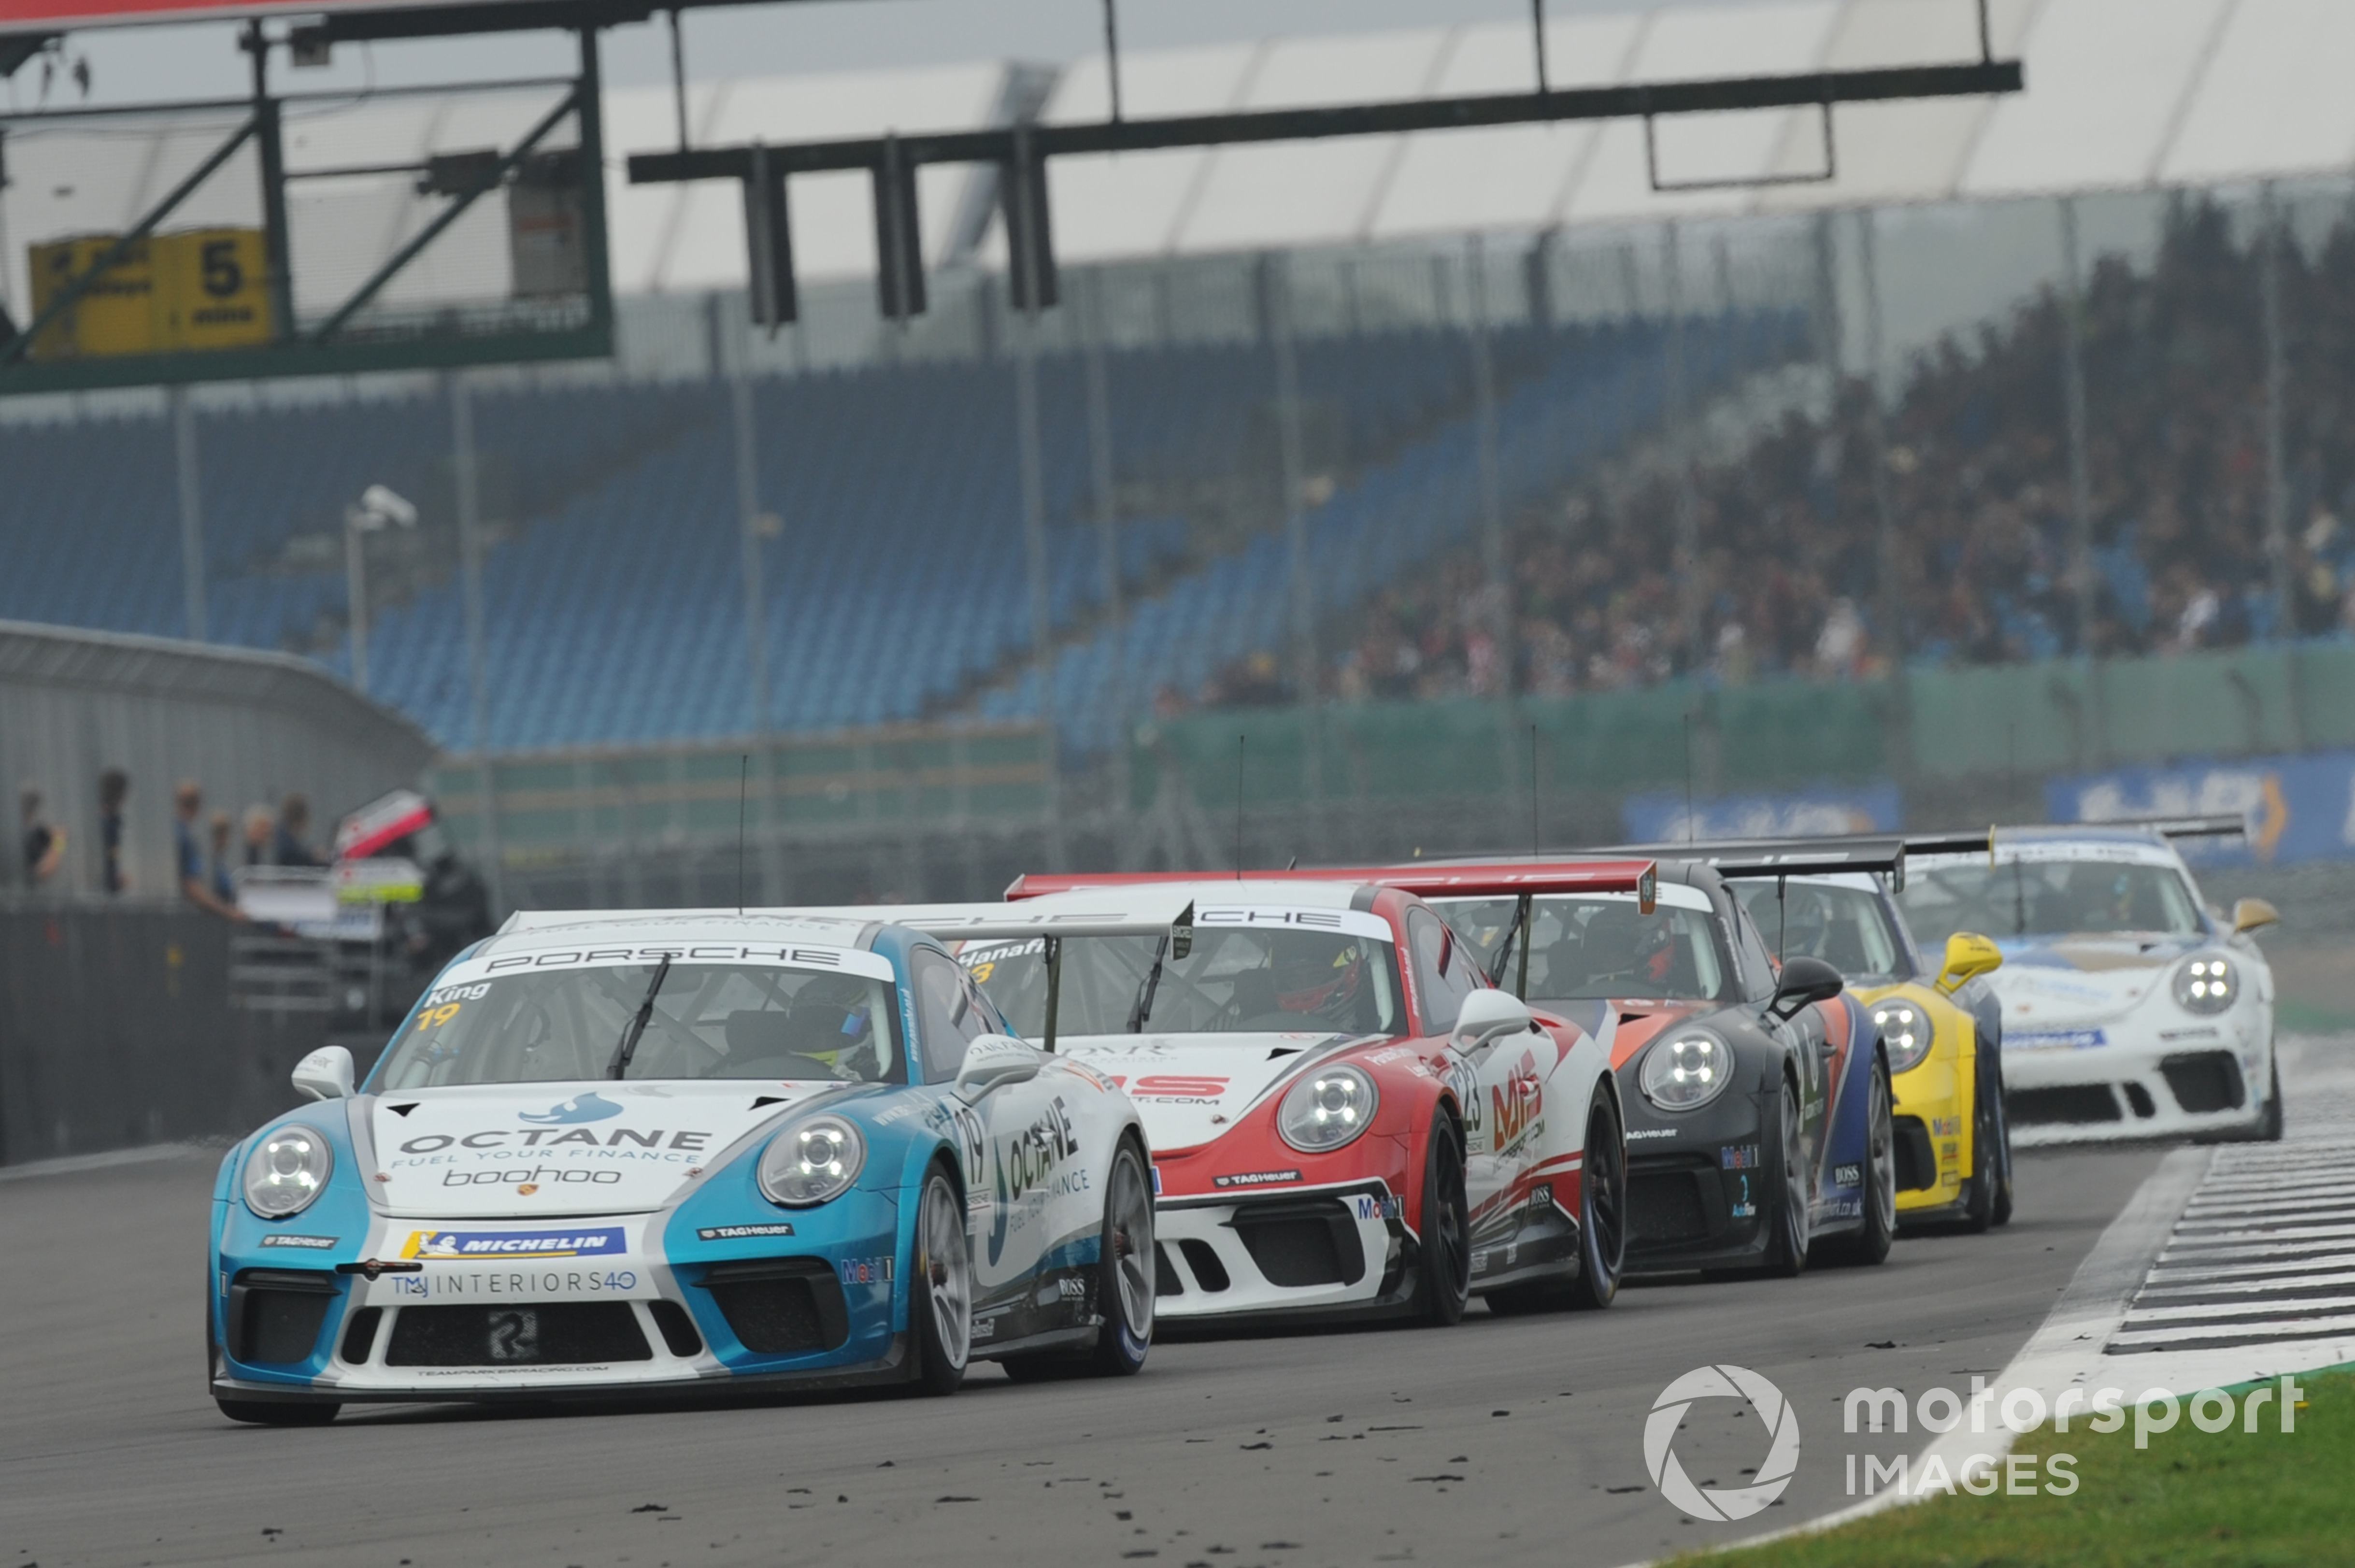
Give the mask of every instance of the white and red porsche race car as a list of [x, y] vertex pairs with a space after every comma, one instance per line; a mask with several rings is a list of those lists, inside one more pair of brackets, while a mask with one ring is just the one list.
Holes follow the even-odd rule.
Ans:
[[[1137, 1105], [1156, 1157], [1158, 1313], [1168, 1321], [1412, 1316], [1451, 1323], [1475, 1293], [1501, 1311], [1611, 1302], [1625, 1246], [1624, 1118], [1604, 1051], [1584, 1030], [1492, 987], [1471, 953], [1414, 892], [1320, 871], [1316, 879], [1024, 879], [1005, 905], [892, 912], [892, 918], [962, 943], [958, 955], [1015, 1029], [1113, 1078]], [[1652, 885], [1649, 861], [1548, 868], [1586, 888], [1633, 891]], [[1432, 873], [1450, 888], [1486, 889], [1499, 874], [1460, 867]]]

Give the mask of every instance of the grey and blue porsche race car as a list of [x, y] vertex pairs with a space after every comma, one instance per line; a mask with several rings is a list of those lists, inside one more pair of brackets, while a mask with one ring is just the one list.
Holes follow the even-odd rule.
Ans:
[[1138, 1370], [1153, 1329], [1153, 1206], [1147, 1150], [1136, 1111], [1113, 1080], [1013, 1038], [986, 996], [932, 939], [878, 922], [730, 912], [650, 915], [521, 915], [453, 962], [421, 999], [363, 1084], [341, 1047], [313, 1052], [294, 1072], [312, 1103], [276, 1117], [229, 1152], [213, 1194], [207, 1311], [211, 1392], [231, 1419], [283, 1424], [324, 1423], [349, 1401], [534, 1399], [894, 1381], [952, 1392], [973, 1359], [997, 1359], [1016, 1376]]

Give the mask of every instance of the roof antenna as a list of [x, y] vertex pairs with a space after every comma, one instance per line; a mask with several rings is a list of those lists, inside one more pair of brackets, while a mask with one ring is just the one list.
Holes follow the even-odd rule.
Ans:
[[1539, 786], [1538, 725], [1533, 722], [1529, 725], [1530, 740], [1529, 765], [1530, 771], [1530, 809], [1532, 834], [1532, 860], [1541, 858], [1541, 837], [1539, 820]]
[[744, 913], [744, 884], [746, 800], [749, 779], [749, 752], [741, 758], [740, 781], [740, 805], [737, 904], [740, 916]]
[[1238, 881], [1242, 880], [1242, 857], [1244, 801], [1243, 796], [1244, 765], [1247, 736], [1239, 732], [1238, 747], [1236, 801], [1235, 877]]
[[1786, 958], [1787, 925], [1786, 877], [1778, 873], [1776, 880], [1778, 912], [1778, 935], [1776, 959], [1779, 966]]

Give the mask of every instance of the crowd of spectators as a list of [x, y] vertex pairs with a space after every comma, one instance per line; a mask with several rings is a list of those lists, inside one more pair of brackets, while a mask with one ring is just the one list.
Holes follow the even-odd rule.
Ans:
[[[304, 795], [289, 794], [276, 808], [256, 803], [243, 812], [241, 842], [237, 820], [225, 811], [205, 812], [202, 788], [197, 781], [183, 779], [173, 789], [174, 862], [171, 891], [190, 904], [224, 919], [240, 920], [233, 873], [239, 867], [280, 866], [319, 868], [326, 864], [308, 841], [309, 805]], [[40, 788], [28, 783], [20, 788], [19, 864], [24, 891], [57, 891], [68, 866], [69, 837], [66, 827], [53, 818]], [[125, 825], [132, 792], [131, 776], [122, 768], [102, 770], [96, 784], [99, 827], [94, 880], [99, 891], [112, 897], [133, 892], [135, 878], [125, 859]]]
[[[2188, 201], [2172, 211], [2147, 271], [2112, 254], [2096, 261], [2082, 297], [2092, 617], [2083, 628], [2064, 379], [2064, 300], [2049, 289], [1967, 342], [1950, 336], [1914, 362], [1878, 432], [1866, 383], [1849, 381], [1820, 418], [1792, 413], [1736, 461], [1552, 496], [1511, 523], [1502, 585], [1491, 581], [1476, 545], [1412, 573], [1347, 622], [1348, 641], [1325, 666], [1326, 696], [1348, 699], [1479, 695], [1499, 688], [1509, 645], [1514, 688], [1544, 696], [1643, 685], [1691, 672], [1732, 685], [1783, 673], [1838, 679], [1875, 674], [1899, 657], [1916, 664], [1987, 664], [2090, 651], [2107, 657], [2232, 645], [2284, 635], [2347, 635], [2355, 623], [2355, 228], [2343, 223], [2317, 247], [2284, 242], [2275, 254], [2284, 326], [2286, 626], [2270, 540], [2262, 241], [2212, 204]], [[1289, 662], [1263, 653], [1220, 673], [1199, 696], [1207, 706], [1290, 701]], [[1891, 592], [1881, 583], [1882, 506], [1892, 521]]]

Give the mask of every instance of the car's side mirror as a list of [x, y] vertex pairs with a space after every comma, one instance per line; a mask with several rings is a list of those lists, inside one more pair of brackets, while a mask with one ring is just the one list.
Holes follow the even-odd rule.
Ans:
[[1046, 1053], [1011, 1036], [984, 1035], [971, 1041], [954, 1083], [958, 1093], [974, 1100], [998, 1087], [1036, 1079], [1047, 1061]]
[[1508, 991], [1487, 988], [1475, 990], [1464, 999], [1450, 1038], [1457, 1050], [1465, 1053], [1508, 1035], [1529, 1032], [1533, 1026], [1533, 1016], [1526, 1003]]
[[1823, 959], [1803, 955], [1787, 958], [1782, 967], [1769, 1008], [1777, 1018], [1790, 1019], [1804, 1007], [1838, 996], [1844, 988], [1844, 981], [1838, 971]]
[[1977, 933], [1958, 931], [1948, 937], [1935, 987], [1943, 994], [1951, 995], [1972, 978], [1999, 967], [2003, 961], [2001, 951], [1991, 939]]
[[2235, 934], [2242, 933], [2280, 922], [2280, 917], [2276, 908], [2264, 899], [2252, 897], [2238, 900], [2232, 909], [2232, 924]]
[[327, 1045], [308, 1054], [296, 1064], [290, 1077], [295, 1091], [311, 1100], [319, 1101], [351, 1097], [355, 1092], [355, 1061], [346, 1047]]

